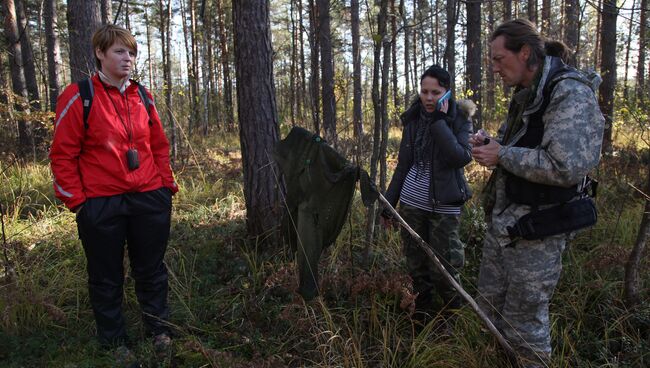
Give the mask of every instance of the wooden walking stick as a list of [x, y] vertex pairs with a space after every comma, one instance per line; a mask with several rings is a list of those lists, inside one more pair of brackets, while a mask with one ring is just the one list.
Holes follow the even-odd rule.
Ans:
[[379, 200], [383, 203], [393, 216], [417, 241], [419, 246], [428, 256], [433, 262], [436, 267], [444, 276], [448, 283], [452, 285], [467, 302], [478, 315], [483, 322], [505, 351], [510, 361], [516, 364], [517, 360], [517, 355], [514, 350], [497, 329], [476, 302], [450, 274], [444, 267], [440, 260], [436, 256], [425, 241], [410, 227], [380, 192]]

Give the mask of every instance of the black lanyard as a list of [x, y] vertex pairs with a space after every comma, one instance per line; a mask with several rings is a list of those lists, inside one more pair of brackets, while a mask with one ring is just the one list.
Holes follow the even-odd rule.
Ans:
[[128, 101], [127, 89], [124, 90], [125, 102], [127, 110], [127, 118], [131, 129], [129, 130], [127, 126], [119, 112], [113, 99], [110, 95], [109, 91], [103, 81], [101, 81], [102, 85], [110, 100], [118, 117], [124, 128], [127, 134], [129, 141], [129, 147], [132, 148], [133, 144], [133, 126], [130, 117], [130, 110], [129, 106]]

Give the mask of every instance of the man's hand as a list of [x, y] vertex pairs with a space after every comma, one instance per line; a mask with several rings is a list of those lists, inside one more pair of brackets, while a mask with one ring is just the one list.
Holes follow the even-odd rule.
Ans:
[[500, 150], [502, 146], [494, 139], [490, 139], [489, 143], [478, 146], [474, 146], [472, 149], [472, 155], [475, 161], [481, 165], [487, 167], [492, 168], [497, 165], [499, 160], [498, 155]]

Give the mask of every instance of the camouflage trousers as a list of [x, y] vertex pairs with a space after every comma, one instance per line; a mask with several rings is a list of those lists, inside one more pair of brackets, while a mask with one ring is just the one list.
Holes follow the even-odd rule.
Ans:
[[[458, 229], [460, 221], [459, 216], [434, 213], [425, 211], [406, 205], [401, 205], [400, 214], [403, 218], [429, 246], [455, 280], [460, 283], [459, 274], [464, 264], [464, 244], [460, 241]], [[403, 228], [401, 234], [403, 248], [408, 270], [413, 282], [414, 292], [419, 293], [416, 302], [416, 310], [431, 313], [435, 310], [434, 298], [436, 293], [441, 297], [443, 304], [453, 308], [460, 307], [460, 300], [455, 289], [448, 283], [442, 274], [435, 266], [433, 262], [420, 247], [417, 241]]]
[[514, 247], [501, 247], [498, 242], [489, 228], [484, 243], [478, 282], [479, 295], [477, 302], [522, 358], [522, 367], [539, 367], [546, 366], [550, 360], [551, 352], [549, 309], [549, 303], [561, 273], [562, 265], [562, 255], [566, 242], [566, 235], [558, 235], [535, 241], [520, 240], [516, 242]]

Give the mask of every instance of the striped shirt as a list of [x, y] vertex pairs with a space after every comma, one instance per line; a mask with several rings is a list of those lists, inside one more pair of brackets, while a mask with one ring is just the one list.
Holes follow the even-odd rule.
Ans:
[[429, 189], [431, 177], [430, 165], [426, 162], [420, 169], [416, 163], [410, 168], [400, 193], [400, 201], [404, 204], [426, 211], [450, 215], [460, 215], [461, 207], [450, 205], [436, 204], [435, 207], [429, 197]]

